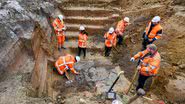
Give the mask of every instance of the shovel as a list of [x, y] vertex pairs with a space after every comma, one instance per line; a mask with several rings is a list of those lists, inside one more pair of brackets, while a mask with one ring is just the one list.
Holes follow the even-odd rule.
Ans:
[[65, 74], [64, 74], [67, 79], [67, 81], [65, 83], [66, 86], [71, 86], [71, 85], [73, 82], [73, 80], [71, 80], [67, 71], [65, 69]]
[[111, 86], [108, 91], [107, 93], [106, 91], [106, 99], [113, 100], [117, 99], [116, 98], [116, 92], [113, 91], [113, 88], [116, 83], [120, 77], [120, 75], [124, 73], [122, 70], [118, 75], [116, 79]]

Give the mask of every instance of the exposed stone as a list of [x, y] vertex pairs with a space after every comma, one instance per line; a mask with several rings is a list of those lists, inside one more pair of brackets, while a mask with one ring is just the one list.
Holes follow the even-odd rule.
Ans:
[[[33, 39], [33, 33], [35, 26], [35, 22], [39, 23], [41, 27], [47, 36], [50, 36], [51, 32], [51, 30], [48, 24], [46, 19], [40, 11], [40, 7], [43, 7], [44, 11], [45, 11], [50, 14], [54, 14], [55, 12], [54, 5], [48, 2], [44, 2], [43, 0], [36, 1], [38, 0], [30, 1], [32, 2], [28, 1], [25, 2], [21, 0], [1, 0], [0, 21], [1, 19], [0, 26], [1, 35], [0, 38], [0, 49], [2, 50], [0, 53], [0, 54], [2, 57], [0, 59], [0, 64], [2, 64], [0, 70], [0, 72], [4, 69], [9, 65], [15, 62], [14, 61], [12, 58], [15, 58], [22, 49], [26, 47], [28, 50], [28, 51], [32, 50], [31, 43], [35, 43], [30, 40]], [[25, 44], [20, 44], [18, 43], [22, 42]]]
[[177, 76], [177, 79], [173, 80], [170, 80], [168, 85], [165, 87], [167, 92], [169, 93], [168, 96], [170, 100], [171, 98], [171, 101], [179, 101], [179, 102], [184, 100], [185, 98], [185, 78], [181, 76]]
[[184, 69], [185, 68], [185, 64], [181, 64], [180, 66], [179, 64], [179, 68]]
[[92, 61], [88, 61], [88, 63], [84, 62], [80, 61], [82, 62], [76, 63], [75, 68], [77, 70], [83, 70], [88, 71], [86, 70], [94, 66], [94, 62]]
[[84, 99], [80, 98], [79, 102], [80, 100], [80, 104], [86, 104], [86, 101]]
[[88, 98], [92, 98], [93, 97], [92, 93], [91, 93], [87, 91], [85, 91], [84, 94], [84, 96]]
[[[121, 71], [120, 67], [106, 67], [108, 63], [113, 66], [111, 62], [105, 61], [94, 60], [92, 63], [92, 61], [80, 62], [82, 63], [75, 66], [76, 67], [81, 69], [80, 73], [81, 72], [82, 73], [79, 77], [81, 76], [81, 80], [79, 81], [87, 81], [88, 83], [93, 82], [96, 90], [96, 95], [101, 94], [108, 91], [108, 90], [111, 86], [117, 77], [117, 74]], [[120, 78], [116, 84], [114, 88], [114, 90], [118, 92], [123, 92], [126, 88], [127, 90], [128, 84], [129, 86], [129, 81], [123, 76], [125, 75], [121, 75]], [[92, 66], [95, 65], [96, 67]], [[98, 62], [100, 64], [97, 64]], [[101, 66], [98, 65], [101, 64]], [[95, 62], [96, 64], [94, 64]]]

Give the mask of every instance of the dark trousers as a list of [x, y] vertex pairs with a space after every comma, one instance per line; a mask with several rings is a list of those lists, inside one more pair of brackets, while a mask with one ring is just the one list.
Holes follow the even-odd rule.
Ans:
[[105, 46], [105, 55], [106, 57], [109, 56], [111, 51], [112, 47], [109, 47]]
[[138, 86], [136, 87], [136, 91], [140, 88], [142, 88], [143, 90], [146, 80], [151, 76], [146, 76], [139, 74], [138, 82]]
[[119, 35], [117, 36], [118, 40], [117, 44], [120, 45], [122, 45], [123, 40], [123, 36]]
[[78, 56], [82, 55], [81, 54], [81, 50], [82, 50], [84, 54], [84, 59], [86, 56], [86, 48], [84, 48], [78, 47]]
[[151, 41], [151, 42], [147, 39], [143, 39], [142, 46], [142, 51], [146, 49], [148, 47], [146, 46], [153, 43], [153, 41]]

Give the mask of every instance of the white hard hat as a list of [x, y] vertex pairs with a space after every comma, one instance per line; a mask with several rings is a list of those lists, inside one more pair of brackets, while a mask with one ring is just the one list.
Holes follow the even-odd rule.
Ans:
[[58, 15], [58, 18], [61, 20], [65, 19], [64, 18], [64, 16], [62, 15]]
[[123, 104], [121, 101], [117, 100], [113, 100], [112, 103], [113, 104]]
[[81, 31], [86, 29], [85, 28], [84, 26], [80, 26], [79, 30]]
[[152, 22], [159, 22], [160, 21], [160, 17], [159, 16], [155, 16], [152, 20]]
[[124, 20], [125, 21], [129, 23], [129, 20], [131, 20], [127, 17], [125, 17]]
[[114, 32], [114, 28], [112, 27], [110, 27], [108, 33], [113, 33]]
[[78, 56], [75, 57], [75, 58], [78, 63], [80, 61], [80, 57]]

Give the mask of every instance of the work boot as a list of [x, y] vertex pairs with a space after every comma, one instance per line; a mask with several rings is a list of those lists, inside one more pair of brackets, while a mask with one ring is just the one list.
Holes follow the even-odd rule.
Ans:
[[58, 51], [61, 52], [63, 50], [60, 48], [58, 48]]
[[61, 48], [65, 49], [67, 48], [63, 46]]
[[137, 95], [139, 96], [143, 96], [147, 93], [141, 88], [140, 87], [137, 91]]

